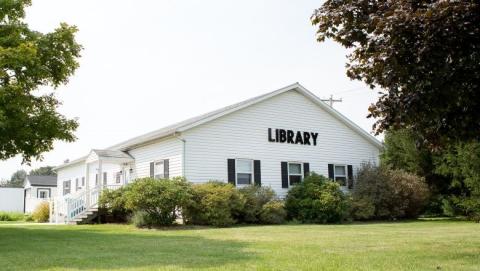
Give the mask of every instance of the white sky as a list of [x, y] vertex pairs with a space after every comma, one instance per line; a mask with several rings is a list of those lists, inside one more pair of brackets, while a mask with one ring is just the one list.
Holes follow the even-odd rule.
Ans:
[[322, 1], [261, 0], [227, 1], [223, 0], [169, 1], [138, 1], [33, 0], [33, 6], [27, 9], [27, 21], [32, 29], [44, 32], [52, 31], [62, 21], [79, 27], [77, 39], [84, 47], [80, 61], [80, 67], [67, 85], [56, 89], [57, 96], [64, 102], [59, 111], [71, 118], [79, 117], [80, 126], [76, 132], [78, 139], [75, 143], [57, 142], [54, 150], [44, 155], [44, 160], [33, 162], [31, 167], [21, 164], [21, 158], [17, 157], [0, 163], [0, 179], [7, 179], [16, 170], [22, 168], [29, 170], [40, 166], [61, 164], [66, 158], [73, 159], [85, 155], [93, 148], [104, 148], [127, 139], [200, 114], [298, 82], [320, 97], [327, 97], [331, 94], [343, 98], [343, 102], [334, 104], [335, 108], [366, 130], [371, 131], [372, 119], [366, 119], [368, 105], [376, 100], [376, 92], [368, 89], [363, 83], [349, 80], [345, 74], [346, 50], [330, 41], [319, 43], [315, 40], [315, 29], [308, 20], [315, 9], [320, 6]]

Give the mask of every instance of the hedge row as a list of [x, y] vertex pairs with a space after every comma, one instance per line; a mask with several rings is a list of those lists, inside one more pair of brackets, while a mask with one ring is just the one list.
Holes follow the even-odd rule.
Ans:
[[280, 224], [290, 220], [306, 223], [336, 223], [348, 220], [411, 218], [419, 215], [428, 197], [428, 189], [423, 179], [405, 172], [365, 165], [358, 173], [354, 190], [350, 193], [343, 192], [337, 183], [313, 172], [299, 184], [290, 189], [284, 201], [280, 200], [270, 187], [249, 186], [237, 189], [230, 184], [215, 181], [199, 184], [192, 184], [181, 178], [158, 180], [150, 178], [139, 179], [117, 190], [105, 190], [100, 199], [100, 206], [104, 214], [116, 221], [125, 222], [129, 220], [139, 227], [171, 226], [181, 219], [185, 224], [224, 227], [236, 224]]

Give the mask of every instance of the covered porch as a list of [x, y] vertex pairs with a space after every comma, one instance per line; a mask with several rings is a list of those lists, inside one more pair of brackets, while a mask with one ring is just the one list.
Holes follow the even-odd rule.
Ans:
[[[85, 160], [85, 177], [80, 180], [76, 179], [74, 183], [70, 183], [70, 187], [64, 187], [63, 196], [52, 200], [50, 204], [50, 222], [55, 223], [77, 223], [90, 218], [98, 212], [98, 201], [102, 191], [106, 189], [115, 190], [125, 185], [129, 182], [134, 179], [133, 165], [134, 161], [133, 157], [123, 151], [113, 150], [106, 150], [92, 149]], [[72, 192], [75, 185], [75, 192]]]

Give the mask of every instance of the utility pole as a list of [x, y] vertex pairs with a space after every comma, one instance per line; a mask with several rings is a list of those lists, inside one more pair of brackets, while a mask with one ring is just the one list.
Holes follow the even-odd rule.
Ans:
[[338, 99], [333, 99], [333, 94], [332, 96], [331, 94], [329, 99], [321, 99], [322, 101], [327, 102], [328, 102], [329, 106], [332, 107], [333, 107], [333, 103], [336, 102], [342, 102], [342, 98]]

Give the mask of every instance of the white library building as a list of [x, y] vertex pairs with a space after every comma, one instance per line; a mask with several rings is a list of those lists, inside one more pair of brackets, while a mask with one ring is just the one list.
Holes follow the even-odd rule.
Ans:
[[285, 196], [289, 188], [301, 181], [310, 172], [315, 172], [335, 180], [346, 190], [352, 187], [355, 173], [361, 164], [368, 162], [378, 163], [382, 143], [299, 84], [296, 83], [281, 89], [139, 136], [105, 149], [93, 149], [85, 156], [60, 165], [56, 169], [58, 174], [57, 193], [55, 201], [56, 207], [51, 215], [53, 222], [80, 222], [96, 211], [99, 192], [103, 189], [119, 187], [142, 177], [165, 178], [183, 176], [192, 183], [199, 183], [214, 180], [228, 182], [238, 187], [255, 184], [263, 186], [269, 186], [281, 197]]

